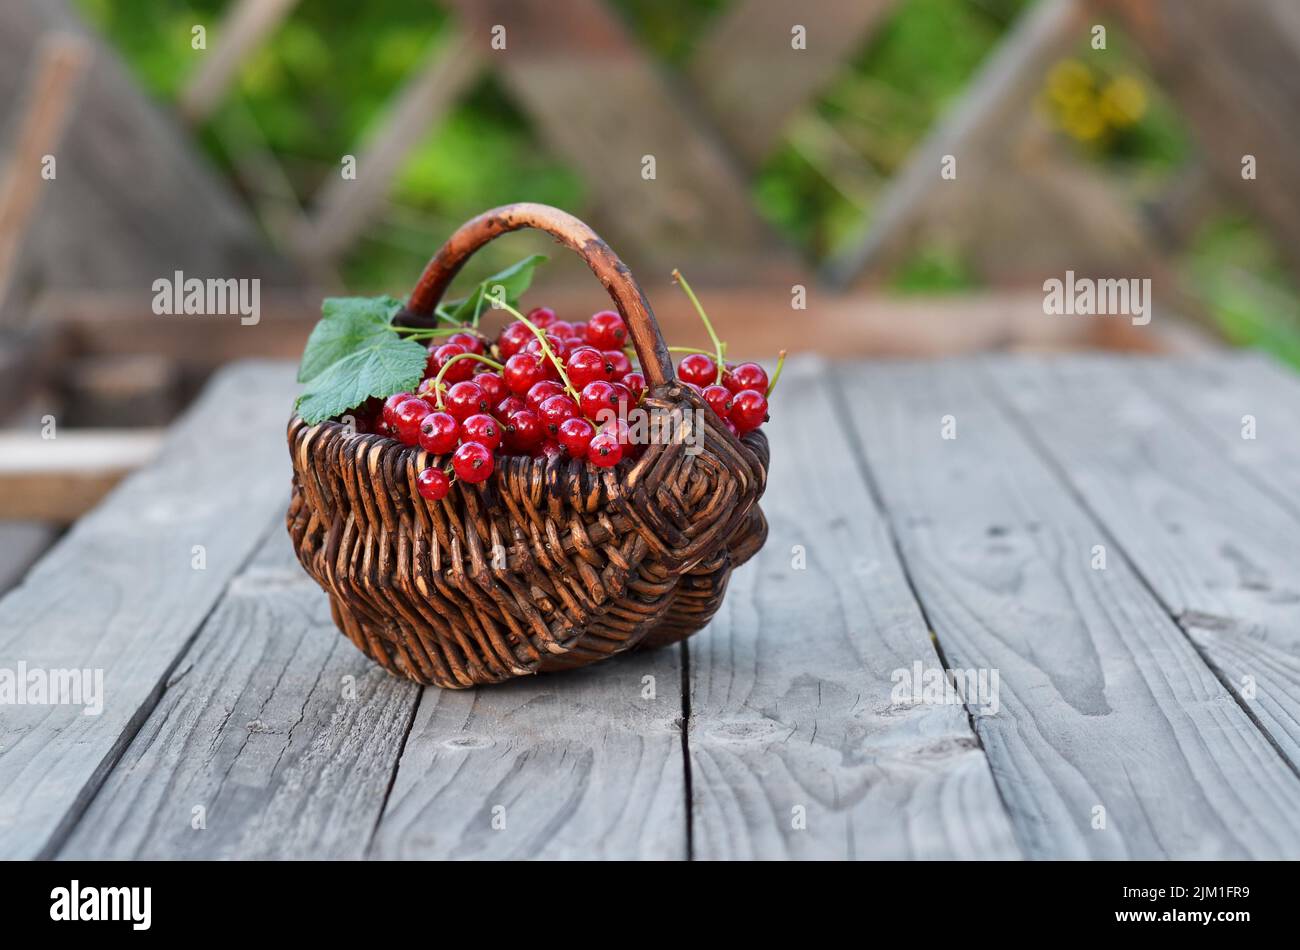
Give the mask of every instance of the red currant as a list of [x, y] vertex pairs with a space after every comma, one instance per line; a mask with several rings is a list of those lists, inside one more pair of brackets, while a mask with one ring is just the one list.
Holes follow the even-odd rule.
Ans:
[[412, 396], [398, 405], [394, 413], [393, 427], [399, 439], [404, 443], [412, 446], [418, 443], [420, 435], [420, 425], [423, 420], [431, 411], [429, 405], [423, 400]]
[[564, 395], [566, 391], [559, 382], [552, 380], [543, 380], [530, 388], [525, 398], [526, 407], [535, 411], [539, 410], [541, 403], [551, 396]]
[[609, 417], [617, 413], [618, 405], [618, 394], [613, 383], [602, 380], [596, 380], [585, 385], [580, 394], [580, 401], [582, 414], [591, 420], [603, 423]]
[[529, 311], [527, 319], [536, 326], [543, 329], [547, 328], [557, 320], [557, 316], [554, 310], [548, 307], [537, 307]]
[[600, 467], [611, 467], [621, 460], [623, 453], [623, 447], [616, 433], [608, 431], [602, 431], [593, 437], [588, 445], [587, 460]]
[[475, 383], [471, 381], [462, 381], [454, 384], [447, 392], [444, 398], [444, 403], [447, 411], [456, 418], [461, 421], [476, 413], [486, 413], [490, 407], [482, 389]]
[[526, 403], [518, 397], [513, 395], [509, 395], [499, 401], [492, 413], [501, 421], [504, 422], [509, 420], [510, 416], [519, 411], [527, 408]]
[[567, 374], [572, 384], [580, 390], [590, 382], [608, 379], [605, 356], [598, 349], [588, 346], [580, 346], [570, 353], [567, 363]]
[[517, 453], [524, 454], [530, 453], [542, 443], [545, 431], [538, 414], [526, 408], [512, 413], [505, 425], [505, 443], [508, 448]]
[[741, 434], [756, 429], [766, 421], [768, 409], [767, 401], [762, 392], [750, 389], [744, 389], [735, 394], [731, 411], [729, 417]]
[[524, 323], [516, 321], [506, 326], [499, 335], [497, 345], [502, 359], [506, 359], [523, 350], [534, 337], [533, 333]]
[[623, 381], [619, 381], [612, 384], [615, 390], [617, 400], [619, 404], [619, 410], [621, 415], [626, 416], [628, 410], [634, 406], [636, 402], [631, 389]]
[[711, 384], [704, 387], [702, 393], [704, 399], [715, 413], [723, 420], [728, 420], [733, 402], [733, 394], [725, 385]]
[[633, 371], [625, 375], [621, 381], [624, 385], [628, 387], [632, 394], [634, 403], [639, 403], [646, 389], [646, 380], [642, 373]]
[[508, 394], [503, 378], [497, 373], [490, 370], [476, 373], [471, 377], [471, 381], [480, 387], [488, 400], [490, 406], [496, 406]]
[[628, 357], [620, 350], [608, 350], [603, 353], [606, 363], [606, 372], [611, 380], [621, 380], [627, 373], [632, 371], [632, 366]]
[[432, 411], [421, 421], [419, 443], [421, 448], [435, 455], [444, 455], [455, 449], [459, 436], [459, 424], [454, 416], [444, 411]]
[[622, 350], [627, 338], [627, 329], [622, 318], [617, 312], [606, 310], [595, 314], [589, 319], [586, 339], [590, 344], [604, 350]]
[[400, 404], [408, 399], [414, 398], [414, 394], [403, 391], [390, 396], [383, 402], [382, 414], [381, 418], [391, 426], [395, 421], [395, 411]]
[[690, 353], [681, 358], [677, 367], [677, 376], [681, 381], [695, 384], [702, 387], [714, 383], [717, 378], [717, 366], [713, 359], [704, 354], [696, 353]]
[[576, 417], [565, 419], [560, 425], [558, 432], [558, 441], [570, 456], [576, 459], [585, 459], [589, 444], [596, 433], [595, 427], [588, 420]]
[[578, 405], [566, 394], [550, 396], [543, 400], [538, 409], [538, 414], [549, 436], [553, 438], [558, 434], [559, 425], [565, 420], [579, 415]]
[[494, 452], [502, 443], [502, 430], [497, 420], [490, 415], [481, 413], [469, 416], [462, 424], [462, 437], [464, 441], [478, 442]]
[[467, 483], [475, 483], [483, 481], [491, 475], [494, 465], [494, 458], [491, 449], [478, 442], [463, 442], [456, 450], [452, 457], [452, 466], [458, 478]]
[[588, 324], [585, 322], [576, 322], [571, 325], [570, 339], [582, 343], [587, 342]]
[[[563, 363], [569, 353], [569, 341], [553, 334], [549, 329], [545, 334], [547, 344], [554, 356]], [[528, 352], [542, 354], [541, 342], [535, 337], [524, 350]], [[549, 362], [549, 358], [544, 357]]]
[[545, 362], [537, 353], [517, 353], [508, 358], [503, 369], [503, 378], [510, 391], [523, 397], [533, 385], [547, 377]]
[[439, 501], [448, 494], [450, 487], [450, 481], [444, 472], [435, 468], [426, 468], [417, 475], [417, 490], [421, 497], [431, 501]]
[[444, 373], [443, 369], [454, 357], [466, 354], [468, 350], [462, 345], [455, 343], [446, 343], [436, 348], [431, 355], [431, 374], [435, 375], [441, 371], [443, 382], [449, 384], [470, 379], [473, 374], [475, 361], [467, 359], [456, 360]]
[[545, 329], [548, 335], [554, 335], [562, 339], [569, 340], [572, 336], [572, 324], [567, 321], [561, 320], [555, 320]]
[[724, 384], [735, 393], [745, 390], [754, 390], [762, 394], [766, 392], [769, 384], [769, 380], [766, 372], [758, 363], [746, 362], [729, 369], [724, 378]]
[[458, 344], [464, 347], [467, 352], [483, 355], [485, 351], [485, 347], [483, 338], [475, 334], [464, 332], [458, 332], [448, 337], [446, 342]]

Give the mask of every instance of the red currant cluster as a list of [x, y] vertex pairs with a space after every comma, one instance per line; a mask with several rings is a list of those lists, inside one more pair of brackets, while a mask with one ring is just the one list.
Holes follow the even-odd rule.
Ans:
[[[358, 429], [387, 435], [440, 457], [450, 456], [449, 468], [429, 467], [418, 473], [417, 488], [422, 497], [435, 501], [447, 496], [453, 476], [466, 483], [482, 482], [492, 474], [497, 453], [582, 460], [605, 468], [638, 456], [645, 447], [634, 440], [627, 424], [628, 412], [639, 404], [647, 387], [645, 377], [632, 366], [627, 328], [618, 312], [601, 310], [584, 323], [559, 320], [552, 309], [540, 306], [505, 327], [494, 342], [470, 326], [430, 346], [425, 378], [415, 392], [398, 392], [379, 404], [374, 400], [355, 414]], [[767, 418], [768, 375], [757, 363], [725, 364], [703, 351], [689, 350], [678, 366], [678, 379], [699, 393], [734, 435], [758, 428]]]

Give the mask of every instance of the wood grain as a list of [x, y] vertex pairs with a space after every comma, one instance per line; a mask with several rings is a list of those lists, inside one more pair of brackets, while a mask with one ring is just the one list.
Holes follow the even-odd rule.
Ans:
[[[885, 525], [869, 494], [820, 374], [824, 363], [810, 361], [789, 366], [779, 385], [768, 430], [776, 448], [764, 508], [771, 529], [766, 547], [733, 577], [730, 592], [714, 622], [688, 643], [691, 672], [690, 750], [695, 854], [701, 858], [998, 858], [1018, 855], [1008, 820], [963, 706], [893, 702], [893, 671], [942, 666], [896, 557]], [[807, 568], [794, 566], [802, 553]]]
[[[1101, 526], [1090, 517], [992, 399], [975, 366], [955, 363], [864, 366], [840, 376], [849, 402], [868, 409], [853, 415], [872, 477], [878, 484], [909, 573], [951, 666], [1000, 670], [1000, 713], [974, 720], [1021, 841], [1030, 857], [1157, 858], [1278, 857], [1300, 853], [1300, 780], [1197, 653]], [[1105, 571], [1089, 566], [1097, 543], [1110, 550]], [[941, 438], [944, 416], [953, 416], [957, 438]]]
[[[79, 705], [13, 705], [0, 710], [0, 857], [47, 855], [60, 841], [153, 706], [170, 671], [226, 585], [258, 543], [270, 517], [286, 503], [289, 465], [282, 432], [295, 387], [290, 366], [249, 362], [223, 372], [171, 434], [159, 462], [124, 481], [98, 509], [80, 520], [0, 603], [0, 668], [102, 669], [104, 680], [103, 714], [86, 716]], [[194, 570], [195, 544], [205, 548], [206, 569]]]
[[85, 813], [60, 856], [95, 859], [357, 859], [365, 854], [421, 691], [414, 685], [391, 677], [360, 654], [334, 627], [325, 595], [300, 568], [278, 513], [266, 527], [269, 534], [252, 562], [233, 581], [172, 675], [160, 700]]
[[403, 753], [389, 802], [375, 835], [372, 858], [571, 859], [666, 859], [686, 857], [686, 791], [680, 730], [681, 680], [679, 648], [624, 655], [583, 669], [516, 680], [470, 691], [427, 689]]
[[[989, 365], [989, 376], [1086, 505], [1121, 546], [1145, 580], [1225, 683], [1258, 721], [1295, 768], [1300, 764], [1300, 516], [1251, 479], [1232, 456], [1249, 456], [1255, 447], [1241, 437], [1241, 417], [1252, 409], [1262, 415], [1267, 445], [1287, 453], [1300, 443], [1300, 416], [1258, 393], [1241, 363], [1235, 365], [1234, 399], [1223, 389], [1202, 386], [1194, 363], [1076, 357], [1052, 362], [1000, 360]], [[1195, 418], [1226, 438], [1218, 442], [1195, 426]]]

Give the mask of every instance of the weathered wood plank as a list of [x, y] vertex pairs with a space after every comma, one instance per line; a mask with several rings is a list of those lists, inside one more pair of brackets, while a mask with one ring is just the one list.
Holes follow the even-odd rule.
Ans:
[[206, 119], [216, 109], [244, 63], [271, 35], [297, 4], [298, 0], [234, 0], [228, 7], [217, 30], [212, 50], [203, 57], [195, 73], [177, 99], [179, 111], [191, 122], [196, 124]]
[[168, 682], [165, 692], [77, 825], [60, 857], [103, 859], [326, 859], [354, 859], [364, 857], [421, 692], [416, 685], [389, 675], [361, 655], [334, 627], [324, 592], [301, 570], [278, 515], [254, 560], [233, 581]]
[[[1217, 393], [1201, 388], [1187, 372], [1195, 363], [1077, 357], [1053, 362], [1000, 360], [990, 365], [990, 377], [1087, 506], [1118, 543], [1150, 587], [1227, 685], [1295, 767], [1300, 768], [1300, 518], [1240, 469], [1224, 444], [1217, 444], [1183, 419], [1213, 414]], [[1270, 440], [1300, 440], [1300, 416], [1287, 428], [1282, 407], [1269, 407], [1259, 397], [1249, 400], [1270, 424]], [[1153, 401], [1151, 377], [1179, 380]], [[1242, 410], [1232, 425], [1239, 444]], [[1108, 409], [1099, 412], [1099, 396]]]
[[[690, 750], [695, 854], [705, 858], [1001, 858], [1020, 853], [963, 705], [894, 703], [894, 673], [942, 667], [878, 511], [864, 483], [841, 419], [819, 374], [824, 363], [810, 362], [789, 366], [781, 382], [768, 430], [774, 447], [769, 487], [762, 504], [771, 529], [767, 546], [732, 578], [729, 595], [713, 624], [688, 642], [691, 678]], [[811, 478], [802, 465], [813, 458], [818, 468]]]
[[1263, 354], [1247, 352], [1217, 355], [1174, 363], [1154, 362], [1143, 365], [1143, 380], [1151, 385], [1188, 423], [1219, 444], [1235, 467], [1271, 492], [1281, 504], [1300, 514], [1300, 374]]
[[[1300, 853], [1300, 780], [1204, 662], [1119, 551], [1111, 549], [1105, 571], [1090, 568], [1094, 545], [1109, 541], [994, 401], [972, 364], [866, 366], [841, 375], [848, 400], [867, 409], [852, 416], [913, 581], [945, 655], [954, 667], [999, 670], [1001, 711], [974, 720], [1022, 843], [1034, 857], [1279, 857]], [[943, 439], [944, 424], [954, 425], [956, 438]]]
[[681, 695], [680, 647], [618, 657], [589, 667], [467, 691], [427, 689], [403, 753], [387, 807], [377, 829], [370, 856], [382, 858], [670, 859], [686, 857], [686, 784], [680, 731]]
[[[270, 516], [286, 502], [289, 465], [282, 432], [295, 387], [289, 365], [249, 362], [223, 372], [173, 432], [158, 463], [125, 480], [99, 508], [81, 520], [0, 604], [0, 668], [38, 670], [89, 669], [103, 671], [103, 707], [101, 715], [83, 715], [83, 707], [70, 705], [12, 705], [0, 710], [0, 857], [47, 855], [60, 841], [150, 710], [176, 661], [235, 572], [255, 548]], [[206, 569], [195, 569], [196, 546], [202, 546]]]

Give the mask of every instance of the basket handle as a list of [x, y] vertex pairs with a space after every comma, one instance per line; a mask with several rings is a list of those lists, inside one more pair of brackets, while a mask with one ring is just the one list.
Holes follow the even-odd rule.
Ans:
[[584, 222], [562, 210], [540, 203], [516, 203], [489, 210], [465, 223], [452, 234], [429, 262], [411, 295], [404, 312], [413, 316], [428, 318], [458, 272], [473, 253], [499, 235], [526, 228], [543, 231], [574, 251], [583, 259], [608, 292], [628, 328], [648, 386], [657, 387], [674, 378], [674, 370], [667, 347], [645, 294], [626, 266], [600, 237]]

